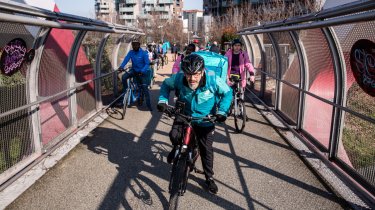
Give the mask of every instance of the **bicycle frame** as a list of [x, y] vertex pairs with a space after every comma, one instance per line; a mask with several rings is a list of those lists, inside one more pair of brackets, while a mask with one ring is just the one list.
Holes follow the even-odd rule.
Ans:
[[[246, 110], [244, 104], [242, 87], [241, 86], [240, 80], [240, 76], [235, 74], [231, 74], [230, 80], [234, 82], [233, 98], [234, 98], [231, 105], [231, 112], [234, 108], [234, 119], [236, 131], [240, 133], [242, 132], [245, 126], [245, 122], [247, 121]], [[241, 121], [243, 122], [241, 125]]]
[[[143, 92], [141, 86], [142, 84], [140, 80], [139, 76], [136, 75], [131, 78], [128, 79], [127, 82], [128, 87], [127, 92], [131, 93], [130, 94], [126, 94], [126, 92], [123, 93], [124, 97], [123, 98], [123, 104], [128, 106], [140, 99], [143, 99]], [[132, 68], [130, 68], [125, 71], [128, 72]]]
[[232, 78], [231, 76], [231, 80], [233, 80], [235, 84], [235, 87], [233, 91], [233, 96], [234, 110], [234, 114], [236, 115], [240, 114], [237, 112], [239, 112], [238, 107], [238, 100], [242, 99], [242, 95], [240, 83], [240, 78], [236, 76], [234, 77], [236, 78]]
[[[188, 154], [188, 162], [194, 164], [192, 160], [194, 158], [192, 153], [193, 151], [197, 146], [196, 138], [195, 137], [195, 133], [193, 128], [190, 122], [184, 120], [185, 124], [183, 129], [183, 133], [181, 141], [179, 144], [177, 151], [176, 149], [175, 157], [180, 157], [178, 156]], [[192, 166], [194, 165], [190, 166], [188, 167], [194, 167]]]

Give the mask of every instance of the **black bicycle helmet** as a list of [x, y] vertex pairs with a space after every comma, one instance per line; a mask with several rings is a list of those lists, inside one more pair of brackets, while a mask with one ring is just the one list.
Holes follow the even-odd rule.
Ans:
[[181, 63], [181, 68], [184, 73], [189, 74], [195, 74], [198, 72], [203, 70], [204, 68], [204, 59], [199, 55], [195, 54], [191, 54], [189, 55], [184, 57], [184, 58]]
[[236, 44], [241, 44], [242, 47], [242, 43], [240, 39], [234, 39], [232, 42], [232, 46], [234, 46]]

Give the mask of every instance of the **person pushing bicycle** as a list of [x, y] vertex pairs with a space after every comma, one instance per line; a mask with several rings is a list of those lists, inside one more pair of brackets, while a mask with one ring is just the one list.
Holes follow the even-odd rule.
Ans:
[[232, 42], [232, 48], [227, 51], [225, 55], [228, 59], [228, 70], [227, 83], [229, 86], [233, 86], [233, 83], [230, 81], [231, 75], [237, 75], [240, 77], [242, 90], [241, 89], [242, 95], [243, 98], [243, 93], [244, 89], [246, 86], [246, 70], [249, 71], [250, 75], [250, 81], [253, 82], [255, 81], [254, 70], [254, 68], [249, 59], [247, 52], [242, 50], [242, 44], [240, 40], [235, 38]]
[[[204, 117], [208, 115], [215, 115], [218, 122], [225, 122], [232, 98], [231, 88], [222, 79], [215, 75], [215, 72], [205, 69], [204, 59], [200, 56], [196, 54], [191, 54], [183, 58], [181, 65], [182, 72], [173, 75], [169, 78], [165, 79], [161, 87], [158, 105], [157, 107], [159, 111], [163, 112], [167, 107], [170, 91], [175, 90], [178, 99], [177, 100], [185, 104], [184, 114], [188, 116], [197, 117]], [[192, 124], [197, 139], [207, 186], [210, 192], [216, 194], [218, 190], [213, 178], [213, 137], [215, 126], [212, 122], [193, 121]], [[169, 135], [171, 141], [174, 147], [167, 157], [168, 164], [173, 161], [178, 142], [182, 140], [181, 132], [183, 124], [180, 119], [176, 117]]]
[[152, 111], [149, 92], [148, 88], [148, 84], [150, 79], [150, 63], [148, 53], [140, 48], [140, 43], [138, 40], [134, 40], [133, 42], [132, 40], [132, 50], [130, 50], [124, 59], [119, 68], [119, 69], [123, 69], [130, 60], [132, 61], [132, 66], [131, 70], [122, 75], [122, 82], [124, 90], [123, 89], [124, 93], [126, 91], [128, 87], [127, 80], [132, 77], [138, 77], [138, 81], [141, 83], [141, 87], [143, 91], [146, 100], [146, 104], [149, 110]]

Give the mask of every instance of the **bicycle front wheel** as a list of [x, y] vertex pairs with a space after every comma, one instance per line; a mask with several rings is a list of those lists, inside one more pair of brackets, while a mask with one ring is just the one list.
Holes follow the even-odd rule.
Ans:
[[186, 172], [187, 170], [187, 155], [185, 154], [186, 155], [181, 155], [181, 157], [176, 160], [173, 165], [171, 177], [170, 182], [170, 189], [169, 210], [174, 210], [178, 209], [178, 204], [179, 196], [183, 194], [184, 188], [184, 186], [187, 180]]
[[246, 120], [246, 109], [245, 104], [243, 100], [238, 100], [237, 103], [237, 107], [235, 107], [234, 114], [235, 127], [237, 132], [240, 133], [242, 132], [245, 126]]
[[130, 101], [131, 93], [130, 89], [129, 87], [126, 91], [125, 95], [124, 93], [123, 104], [123, 110], [122, 119], [124, 119], [125, 118], [126, 110], [128, 106]]

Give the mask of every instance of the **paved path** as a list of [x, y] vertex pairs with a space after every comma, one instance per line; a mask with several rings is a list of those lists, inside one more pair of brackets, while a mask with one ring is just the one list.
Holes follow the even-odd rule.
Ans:
[[[10, 209], [143, 209], [164, 209], [167, 204], [169, 196], [167, 189], [171, 166], [166, 161], [166, 157], [171, 148], [168, 138], [168, 134], [172, 121], [155, 111], [151, 115], [144, 107], [138, 108], [133, 107], [127, 111], [126, 120], [118, 120], [109, 118], [96, 129], [79, 145], [42, 178], [7, 208]], [[225, 125], [217, 126], [214, 145], [215, 158], [214, 169], [219, 191], [217, 195], [209, 194], [204, 186], [204, 176], [193, 173], [189, 181], [186, 194], [182, 198], [180, 204], [181, 209], [342, 209], [347, 207], [340, 205], [340, 199], [326, 189], [290, 147], [264, 119], [251, 104], [247, 103], [247, 111], [251, 120], [247, 124], [243, 134], [236, 134], [234, 130], [233, 118], [229, 118]], [[157, 71], [159, 84], [171, 71], [171, 63], [165, 69]], [[157, 86], [152, 92], [154, 106], [159, 91]]]

